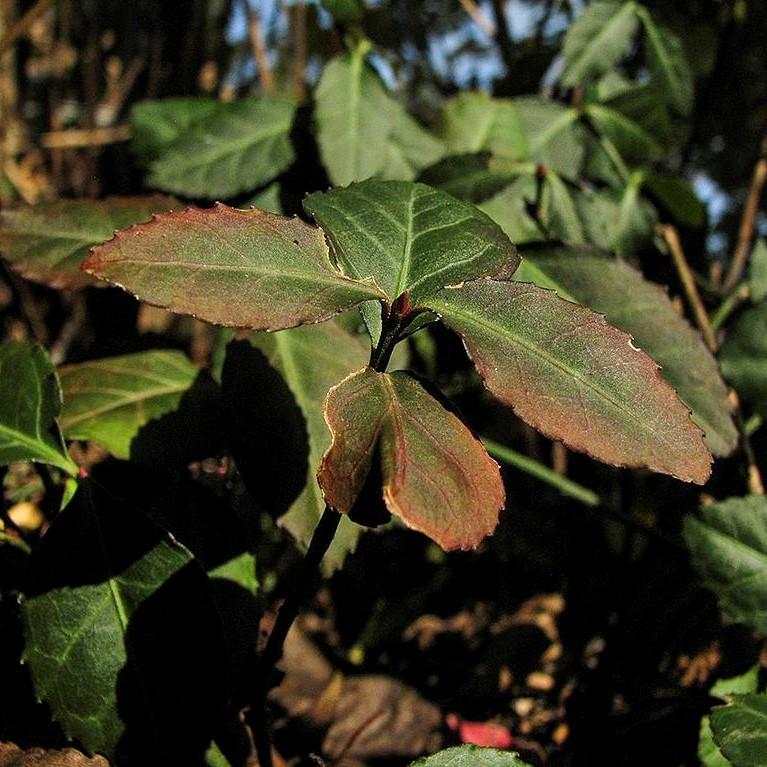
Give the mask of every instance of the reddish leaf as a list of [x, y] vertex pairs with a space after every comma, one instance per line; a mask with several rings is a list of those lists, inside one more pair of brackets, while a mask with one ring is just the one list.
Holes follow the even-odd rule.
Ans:
[[210, 209], [195, 209], [155, 216], [151, 222], [118, 232], [112, 240], [94, 249], [82, 266], [85, 271], [126, 289], [149, 303], [221, 325], [273, 330], [322, 321], [363, 301], [382, 297], [380, 290], [370, 281], [355, 280], [345, 276], [333, 266], [323, 232], [298, 220], [257, 210], [238, 210], [220, 204]]
[[80, 271], [80, 263], [88, 254], [90, 248], [112, 237], [115, 231], [150, 219], [153, 213], [167, 211], [177, 203], [174, 199], [166, 196], [155, 195], [146, 197], [113, 197], [102, 200], [61, 200], [30, 206], [21, 204], [0, 211], [0, 250], [14, 269], [28, 279], [57, 288], [76, 288], [93, 282], [92, 278]]
[[504, 500], [504, 490], [497, 464], [488, 455], [480, 443], [458, 417], [446, 409], [415, 380], [404, 372], [378, 373], [367, 367], [346, 378], [329, 392], [325, 407], [325, 417], [333, 437], [332, 445], [323, 459], [318, 478], [327, 502], [339, 512], [350, 513], [370, 474], [380, 470], [384, 503], [389, 511], [400, 518], [410, 527], [426, 534], [446, 550], [475, 548], [495, 528]]
[[645, 467], [703, 485], [710, 473], [711, 458], [700, 429], [691, 422], [689, 410], [678, 398], [674, 389], [661, 379], [657, 364], [646, 354], [634, 347], [630, 336], [608, 324], [602, 315], [558, 297], [554, 292], [531, 285], [485, 279], [471, 282], [458, 289], [445, 289], [431, 305], [447, 325], [463, 336], [465, 345], [491, 392], [508, 405], [525, 421], [548, 436], [607, 463], [619, 466]]

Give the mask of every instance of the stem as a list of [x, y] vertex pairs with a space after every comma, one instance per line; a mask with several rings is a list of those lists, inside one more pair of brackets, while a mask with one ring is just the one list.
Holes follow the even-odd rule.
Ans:
[[671, 225], [666, 224], [659, 227], [660, 232], [668, 246], [677, 272], [694, 315], [696, 322], [707, 345], [712, 352], [716, 353], [718, 346], [715, 333], [713, 329], [695, 281], [694, 276], [685, 256], [676, 228]]
[[711, 324], [715, 332], [719, 330], [730, 315], [740, 304], [749, 299], [750, 295], [749, 285], [743, 284], [727, 296], [711, 316]]
[[535, 477], [557, 489], [564, 495], [572, 498], [589, 507], [596, 507], [600, 505], [600, 498], [595, 492], [557, 473], [543, 464], [525, 455], [492, 440], [482, 437], [482, 442], [490, 455]]
[[760, 200], [767, 178], [767, 139], [764, 140], [762, 150], [762, 155], [755, 166], [751, 184], [742, 216], [737, 243], [730, 266], [729, 270], [722, 286], [723, 292], [729, 292], [741, 278], [746, 268], [750, 246], [754, 231]]
[[327, 505], [314, 532], [305, 556], [290, 592], [280, 608], [274, 625], [258, 663], [257, 687], [254, 711], [256, 718], [253, 728], [254, 739], [260, 767], [272, 767], [271, 738], [266, 709], [267, 699], [276, 666], [282, 656], [285, 639], [297, 616], [299, 610], [319, 570], [320, 563], [332, 542], [341, 519], [341, 515]]

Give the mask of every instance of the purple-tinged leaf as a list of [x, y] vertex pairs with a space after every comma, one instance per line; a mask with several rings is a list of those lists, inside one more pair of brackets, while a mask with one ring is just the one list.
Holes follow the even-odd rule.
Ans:
[[93, 279], [80, 270], [80, 263], [88, 254], [90, 248], [111, 238], [117, 230], [123, 229], [133, 224], [150, 220], [152, 214], [169, 210], [178, 203], [171, 197], [157, 195], [144, 197], [114, 197], [101, 200], [62, 200], [30, 206], [24, 205], [14, 206], [0, 211], [0, 251], [13, 269], [28, 279], [56, 288], [70, 289], [93, 283]]
[[384, 297], [374, 283], [345, 277], [331, 262], [323, 232], [298, 220], [253, 209], [245, 211], [218, 205], [209, 209], [188, 209], [182, 212], [156, 216], [151, 222], [118, 232], [112, 240], [94, 249], [82, 266], [85, 271], [121, 287], [149, 303], [216, 324], [265, 330], [274, 330], [323, 321], [363, 301]]
[[434, 398], [414, 379], [405, 372], [379, 373], [366, 367], [343, 380], [329, 392], [325, 407], [325, 417], [334, 440], [323, 459], [318, 478], [328, 504], [342, 513], [352, 513], [362, 489], [380, 474], [381, 495], [387, 509], [410, 527], [426, 534], [446, 550], [475, 548], [496, 527], [499, 512], [504, 503], [504, 490], [498, 466], [488, 455], [479, 441], [461, 421]]
[[678, 399], [675, 390], [660, 378], [658, 365], [646, 354], [633, 346], [631, 336], [609, 325], [602, 315], [559, 298], [555, 293], [532, 285], [484, 279], [465, 284], [461, 289], [444, 289], [431, 305], [447, 325], [460, 334], [489, 390], [524, 420], [549, 437], [607, 463], [619, 466], [644, 467], [702, 485], [709, 478], [711, 457], [699, 428], [691, 421], [689, 409]]

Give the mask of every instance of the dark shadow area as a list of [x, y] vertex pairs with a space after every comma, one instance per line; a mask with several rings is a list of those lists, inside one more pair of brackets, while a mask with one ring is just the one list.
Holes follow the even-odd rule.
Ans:
[[144, 425], [131, 443], [130, 456], [133, 462], [154, 468], [162, 468], [169, 472], [176, 472], [185, 469], [190, 463], [221, 454], [224, 448], [225, 438], [222, 425], [221, 392], [219, 386], [206, 371], [199, 373], [193, 384], [182, 396], [178, 406], [175, 410]]
[[[85, 652], [92, 657], [87, 676], [79, 679], [74, 690], [67, 689], [67, 709], [77, 713], [80, 704], [91, 715], [93, 695], [103, 698], [96, 715], [101, 718], [105, 744], [115, 749], [117, 765], [203, 764], [203, 754], [221, 721], [229, 695], [227, 649], [208, 579], [199, 564], [170, 543], [165, 533], [139, 510], [113, 496], [93, 480], [86, 480], [67, 509], [58, 516], [31, 559], [24, 590], [29, 621], [39, 641], [44, 643], [47, 631], [109, 637], [109, 630], [99, 622], [110, 621], [99, 613], [88, 628], [90, 601], [110, 592], [128, 618], [123, 647], [116, 647], [108, 640], [93, 645]], [[63, 663], [77, 665], [78, 652], [75, 645]], [[114, 678], [110, 677], [123, 651], [128, 658]], [[73, 614], [86, 617], [67, 626], [67, 615], [80, 604]], [[66, 679], [78, 679], [76, 668], [68, 667]], [[55, 710], [56, 694], [48, 696]]]
[[232, 455], [245, 485], [256, 502], [274, 518], [281, 516], [304, 489], [308, 470], [309, 448], [305, 419], [292, 393], [282, 377], [269, 363], [265, 355], [247, 341], [231, 341], [228, 346], [222, 373], [222, 392], [224, 421]]

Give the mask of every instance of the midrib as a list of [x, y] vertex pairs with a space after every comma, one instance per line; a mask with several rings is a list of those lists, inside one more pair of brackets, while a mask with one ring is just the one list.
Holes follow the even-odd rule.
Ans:
[[413, 220], [414, 194], [411, 190], [408, 206], [407, 221], [407, 225], [401, 266], [393, 299], [402, 294], [405, 287], [408, 283], [412, 256], [411, 252], [413, 237]]

